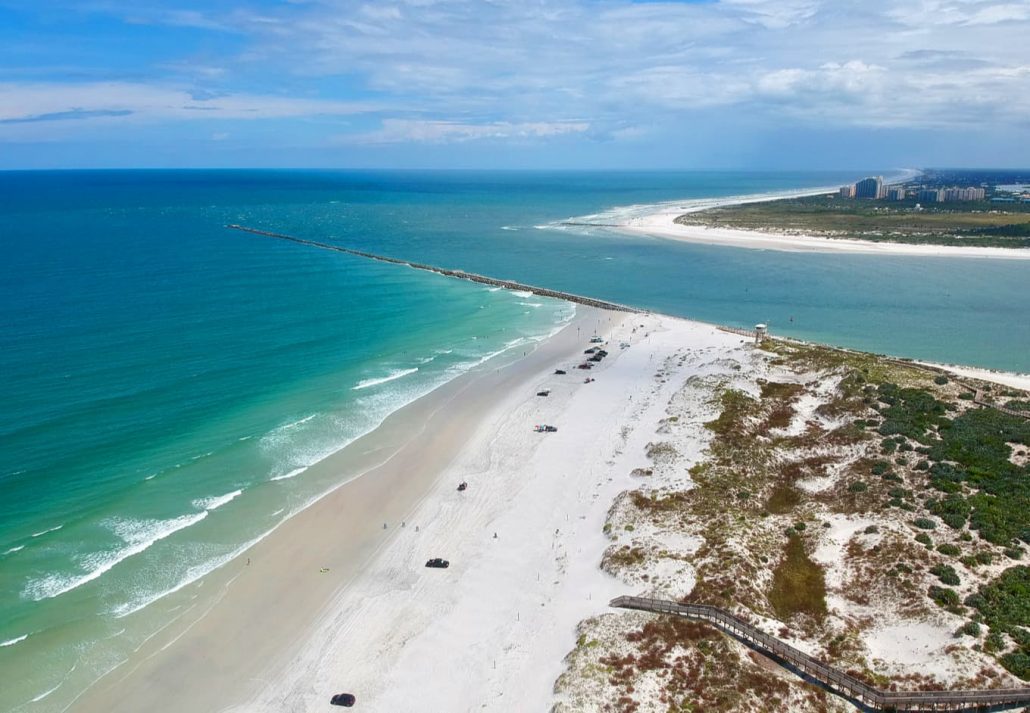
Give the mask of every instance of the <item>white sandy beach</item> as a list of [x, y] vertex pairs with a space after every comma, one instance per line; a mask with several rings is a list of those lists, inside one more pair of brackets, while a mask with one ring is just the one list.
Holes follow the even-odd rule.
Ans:
[[[393, 449], [390, 457], [290, 520], [247, 553], [254, 565], [239, 562], [208, 578], [208, 599], [84, 695], [73, 707], [87, 711], [189, 710], [288, 711], [326, 710], [330, 695], [347, 690], [357, 695], [362, 710], [406, 711], [431, 696], [431, 710], [548, 710], [564, 656], [574, 646], [577, 622], [607, 609], [607, 602], [627, 589], [597, 567], [607, 543], [601, 529], [614, 496], [631, 485], [630, 470], [644, 463], [643, 450], [673, 392], [692, 369], [743, 348], [744, 339], [709, 326], [661, 316], [618, 314], [582, 308], [573, 324], [514, 365], [464, 377], [397, 414], [395, 421], [418, 433], [400, 445], [364, 444], [361, 456]], [[609, 340], [610, 357], [591, 372], [574, 369], [590, 334], [598, 326]], [[686, 348], [704, 351], [706, 359], [680, 369], [685, 373], [656, 380], [658, 365]], [[425, 560], [438, 555], [451, 561], [449, 570], [426, 569]], [[534, 424], [555, 424], [558, 433], [534, 433]], [[406, 430], [388, 421], [383, 428], [396, 434]], [[461, 480], [470, 483], [464, 494], [455, 489]], [[539, 389], [552, 389], [547, 398], [534, 395]]]
[[[621, 231], [680, 241], [755, 249], [775, 250], [793, 252], [817, 252], [909, 256], [1005, 259], [1030, 259], [1030, 250], [1012, 248], [920, 245], [831, 238], [808, 235], [788, 235], [779, 233], [677, 224], [674, 220], [681, 215], [706, 209], [713, 205], [680, 207], [661, 205], [651, 214], [630, 218], [616, 227]], [[755, 201], [739, 200], [721, 205], [738, 204]]]

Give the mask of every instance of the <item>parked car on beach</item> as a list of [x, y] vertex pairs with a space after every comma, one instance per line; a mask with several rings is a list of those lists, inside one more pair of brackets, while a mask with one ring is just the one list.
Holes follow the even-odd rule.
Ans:
[[330, 701], [331, 705], [346, 707], [351, 707], [355, 704], [356, 700], [355, 696], [349, 693], [342, 693], [333, 695]]
[[440, 558], [432, 558], [426, 562], [426, 568], [449, 568], [449, 561]]

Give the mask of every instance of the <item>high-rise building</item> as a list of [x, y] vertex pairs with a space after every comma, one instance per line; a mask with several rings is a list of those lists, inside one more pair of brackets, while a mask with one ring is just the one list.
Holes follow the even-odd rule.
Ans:
[[917, 200], [922, 203], [930, 203], [941, 202], [944, 200], [943, 191], [936, 189], [922, 189], [917, 194]]
[[967, 187], [963, 188], [955, 187], [944, 189], [943, 200], [948, 202], [959, 201], [976, 201], [983, 200], [985, 196], [985, 189], [977, 187]]
[[855, 186], [853, 183], [852, 185], [841, 186], [839, 193], [841, 198], [845, 198], [850, 199], [855, 197]]
[[876, 177], [869, 177], [860, 181], [855, 184], [855, 198], [879, 199], [883, 197], [883, 180], [881, 175]]
[[893, 201], [903, 201], [906, 197], [906, 192], [904, 186], [888, 186], [886, 189], [886, 198]]

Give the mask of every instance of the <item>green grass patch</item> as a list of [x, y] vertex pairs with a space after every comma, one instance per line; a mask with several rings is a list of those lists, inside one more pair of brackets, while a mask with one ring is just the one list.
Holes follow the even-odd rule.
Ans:
[[768, 598], [773, 609], [779, 618], [785, 621], [799, 614], [807, 614], [821, 621], [827, 613], [825, 576], [822, 568], [810, 559], [805, 550], [803, 538], [796, 536], [789, 537], [784, 547], [783, 557], [774, 571]]

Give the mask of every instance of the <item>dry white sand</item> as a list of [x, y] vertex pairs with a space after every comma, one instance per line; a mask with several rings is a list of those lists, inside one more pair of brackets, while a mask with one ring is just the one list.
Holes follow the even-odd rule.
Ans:
[[[322, 710], [331, 692], [350, 691], [360, 698], [362, 711], [418, 710], [421, 702], [434, 711], [542, 711], [551, 708], [554, 682], [561, 673], [563, 657], [574, 647], [577, 622], [607, 609], [607, 602], [627, 589], [597, 566], [608, 543], [601, 530], [614, 495], [633, 484], [629, 471], [642, 464], [644, 445], [653, 433], [679, 380], [657, 381], [654, 375], [667, 356], [686, 347], [738, 350], [743, 339], [708, 326], [665, 317], [631, 315], [610, 334], [609, 359], [589, 373], [572, 369], [566, 377], [553, 375], [553, 367], [573, 364], [567, 358], [539, 371], [529, 389], [503, 398], [408, 520], [404, 531], [383, 549], [363, 575], [342, 591], [283, 674], [236, 711]], [[446, 557], [452, 563], [448, 570], [426, 569], [422, 564], [430, 556]], [[537, 422], [557, 425], [558, 433], [538, 434], [531, 430]], [[552, 390], [547, 399], [532, 395], [543, 387]], [[467, 492], [456, 492], [456, 483], [468, 481]], [[597, 381], [583, 384], [586, 373]]]

